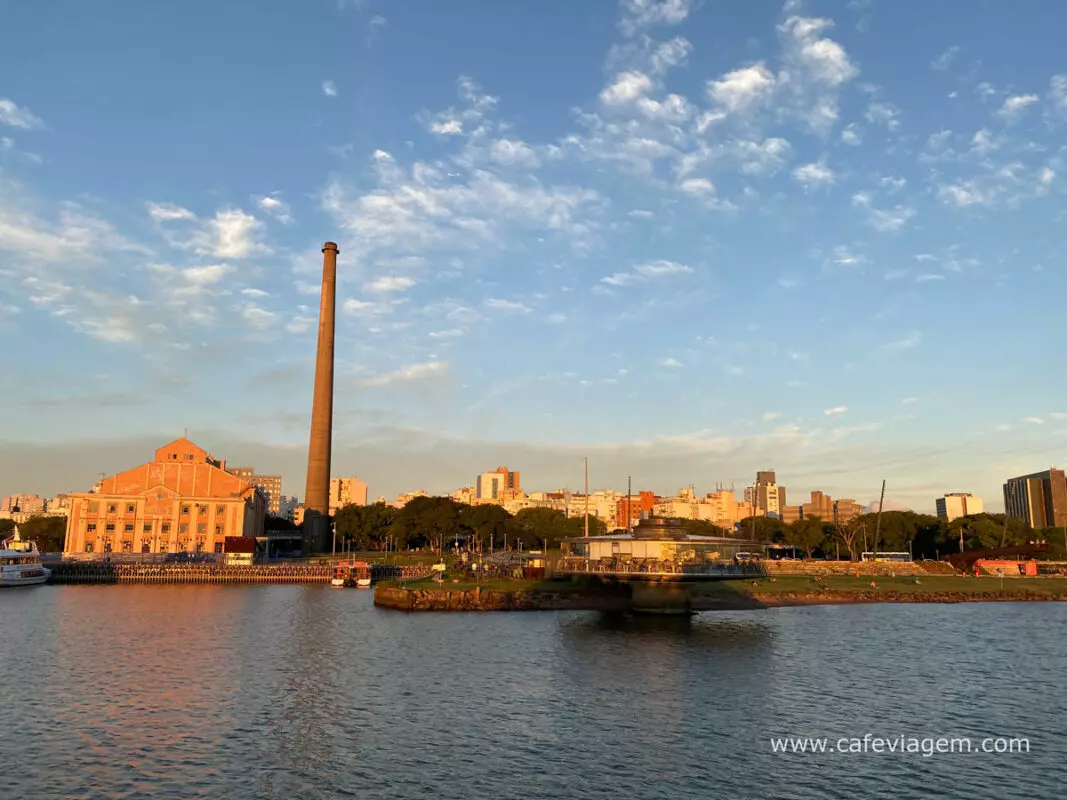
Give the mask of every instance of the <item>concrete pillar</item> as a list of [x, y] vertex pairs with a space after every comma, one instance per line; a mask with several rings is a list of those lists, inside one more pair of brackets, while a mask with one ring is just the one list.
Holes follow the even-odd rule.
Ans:
[[335, 320], [336, 274], [337, 244], [327, 241], [323, 247], [323, 271], [321, 291], [317, 352], [305, 498], [304, 554], [328, 550], [329, 530], [329, 484], [331, 471]]

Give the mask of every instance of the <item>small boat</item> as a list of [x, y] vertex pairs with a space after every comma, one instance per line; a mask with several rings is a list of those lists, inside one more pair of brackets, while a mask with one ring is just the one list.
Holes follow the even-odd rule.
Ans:
[[44, 584], [49, 578], [52, 571], [42, 565], [40, 555], [35, 543], [21, 540], [17, 525], [12, 536], [0, 543], [0, 587], [9, 587]]
[[354, 561], [350, 562], [340, 562], [336, 565], [335, 574], [331, 581], [331, 586], [338, 588], [350, 587], [367, 588], [371, 587], [370, 565], [361, 561]]

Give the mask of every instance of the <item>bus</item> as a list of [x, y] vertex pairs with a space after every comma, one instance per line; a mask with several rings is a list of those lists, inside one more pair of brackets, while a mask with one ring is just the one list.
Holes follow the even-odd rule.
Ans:
[[877, 551], [875, 552], [863, 552], [861, 556], [861, 560], [867, 562], [912, 562], [913, 558], [910, 552], [889, 552]]

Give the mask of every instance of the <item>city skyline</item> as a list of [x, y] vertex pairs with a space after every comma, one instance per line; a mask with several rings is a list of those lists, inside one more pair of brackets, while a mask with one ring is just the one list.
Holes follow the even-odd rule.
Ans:
[[[1038, 17], [993, 4], [917, 25], [907, 4], [814, 2], [740, 6], [625, 0], [587, 7], [564, 3], [419, 9], [373, 3], [311, 3], [283, 21], [259, 14], [251, 3], [190, 2], [180, 9], [70, 9], [70, 26], [55, 32], [30, 6], [13, 8], [0, 39], [0, 335], [5, 344], [0, 481], [8, 493], [86, 490], [100, 471], [118, 472], [182, 428], [210, 450], [301, 487], [305, 478], [321, 242], [339, 242], [334, 475], [360, 475], [386, 497], [418, 488], [444, 494], [496, 464], [514, 464], [531, 487], [581, 486], [585, 455], [595, 486], [639, 485], [664, 494], [691, 483], [745, 485], [757, 469], [776, 469], [793, 492], [808, 487], [868, 504], [887, 479], [887, 500], [925, 511], [945, 492], [972, 491], [1000, 511], [1002, 480], [1067, 461], [1067, 413], [1051, 335], [1063, 291], [1063, 134], [1067, 127], [1067, 75], [1055, 60], [1058, 5]], [[262, 57], [279, 40], [289, 56], [276, 63]], [[178, 55], [192, 50], [197, 62], [177, 70]], [[83, 86], [109, 86], [107, 104]]]

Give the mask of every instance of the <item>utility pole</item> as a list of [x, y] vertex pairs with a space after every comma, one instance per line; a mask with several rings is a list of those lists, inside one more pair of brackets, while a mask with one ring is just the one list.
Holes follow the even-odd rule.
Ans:
[[[588, 457], [584, 457], [584, 464], [585, 490], [585, 517], [584, 534], [585, 538], [589, 538], [589, 489], [588, 466]], [[546, 546], [546, 557], [547, 555], [547, 544]]]
[[880, 522], [884, 503], [884, 499], [886, 484], [886, 480], [883, 479], [879, 504], [878, 514], [876, 518], [876, 528], [874, 540], [874, 552], [877, 552], [877, 548], [879, 543], [880, 531]]
[[627, 528], [628, 532], [632, 533], [632, 511], [631, 507], [632, 485], [632, 481], [631, 476], [628, 475], [628, 485], [626, 505], [627, 513]]

